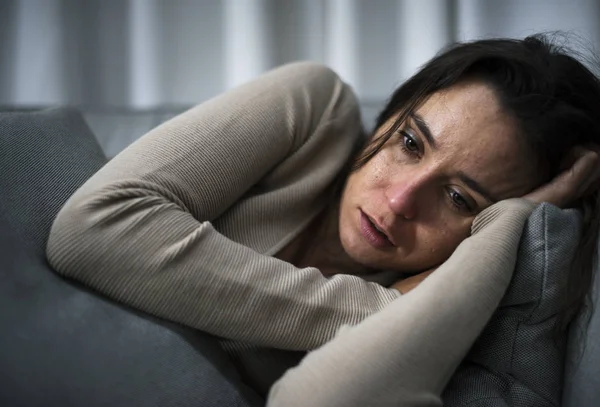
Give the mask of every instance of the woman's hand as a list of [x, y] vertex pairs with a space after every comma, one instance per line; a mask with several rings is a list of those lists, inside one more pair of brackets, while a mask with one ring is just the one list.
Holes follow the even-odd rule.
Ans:
[[426, 271], [420, 273], [400, 280], [393, 284], [390, 288], [398, 290], [401, 294], [405, 294], [415, 288], [427, 277], [437, 269], [433, 267], [433, 269]]
[[536, 203], [548, 202], [560, 208], [565, 208], [571, 206], [580, 199], [598, 189], [600, 177], [600, 157], [598, 152], [580, 147], [576, 147], [573, 152], [568, 163], [568, 168], [547, 184], [540, 187], [523, 197]]

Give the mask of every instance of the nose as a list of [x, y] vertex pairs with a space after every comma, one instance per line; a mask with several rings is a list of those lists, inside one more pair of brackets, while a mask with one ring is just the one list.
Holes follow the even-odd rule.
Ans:
[[406, 176], [392, 182], [386, 192], [389, 207], [394, 214], [409, 220], [413, 219], [417, 216], [418, 208], [426, 203], [419, 202], [424, 195], [423, 192], [425, 188], [427, 179], [423, 176]]

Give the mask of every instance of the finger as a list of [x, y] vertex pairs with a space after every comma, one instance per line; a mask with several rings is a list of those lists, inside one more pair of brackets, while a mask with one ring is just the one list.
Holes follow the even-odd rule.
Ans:
[[581, 195], [581, 197], [584, 197], [592, 194], [596, 192], [600, 189], [600, 163], [599, 163], [594, 174], [590, 177], [584, 189], [584, 191]]
[[573, 178], [571, 181], [577, 186], [575, 199], [580, 197], [600, 178], [600, 173], [599, 156], [597, 152], [588, 150], [585, 154], [578, 159], [573, 167]]
[[576, 160], [572, 167], [557, 177], [556, 182], [552, 182], [556, 187], [554, 194], [559, 207], [565, 207], [577, 200], [584, 194], [587, 189], [597, 176], [598, 168], [598, 153], [590, 150], [580, 151], [580, 155]]
[[585, 191], [585, 187], [590, 186], [589, 182], [593, 182], [598, 165], [599, 158], [598, 153], [590, 150], [580, 150], [572, 152], [578, 155], [573, 165], [568, 169], [561, 173], [549, 183], [530, 194], [527, 198], [539, 203], [544, 202], [548, 202], [562, 208], [577, 200]]

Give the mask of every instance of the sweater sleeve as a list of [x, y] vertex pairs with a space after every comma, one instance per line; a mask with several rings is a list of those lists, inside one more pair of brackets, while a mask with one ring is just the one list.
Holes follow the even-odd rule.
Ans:
[[269, 395], [268, 406], [356, 407], [369, 406], [442, 406], [441, 393], [459, 364], [495, 311], [510, 282], [515, 264], [519, 241], [525, 222], [535, 205], [522, 199], [501, 201], [482, 212], [474, 222], [473, 235], [461, 244], [449, 259], [416, 288], [354, 327], [345, 327], [331, 342], [308, 354], [299, 366], [288, 371], [273, 387]]
[[47, 248], [48, 261], [59, 274], [75, 279], [109, 297], [134, 308], [226, 338], [282, 349], [303, 350], [313, 349], [330, 340], [342, 324], [354, 324], [380, 309], [400, 295], [395, 291], [350, 275], [340, 275], [327, 279], [315, 268], [299, 269], [288, 263], [260, 253], [227, 238], [213, 227], [214, 221], [257, 185], [261, 179], [318, 133], [331, 132], [326, 137], [355, 137], [362, 131], [358, 106], [353, 92], [329, 68], [309, 63], [296, 63], [275, 70], [251, 82], [194, 108], [151, 131], [112, 160], [76, 192], [61, 210], [52, 227]]

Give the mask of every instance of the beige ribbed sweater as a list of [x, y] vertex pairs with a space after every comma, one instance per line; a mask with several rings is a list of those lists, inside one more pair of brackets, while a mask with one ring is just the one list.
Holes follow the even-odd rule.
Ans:
[[[315, 64], [297, 63], [274, 70], [258, 79], [188, 111], [153, 130], [113, 159], [74, 194], [58, 215], [50, 235], [47, 251], [49, 262], [60, 273], [80, 281], [111, 298], [144, 311], [250, 346], [225, 346], [244, 364], [244, 351], [262, 347], [304, 351], [317, 349], [279, 380], [269, 396], [269, 406], [343, 406], [440, 405], [439, 396], [448, 379], [497, 306], [511, 278], [521, 231], [533, 205], [521, 199], [501, 202], [483, 212], [475, 220], [472, 237], [464, 241], [448, 261], [416, 289], [405, 296], [376, 283], [343, 273], [326, 279], [315, 267], [300, 269], [273, 256], [304, 229], [323, 208], [330, 191], [362, 131], [358, 106], [354, 94], [331, 70]], [[258, 368], [241, 367], [248, 374]], [[350, 327], [335, 335], [342, 326]]]

